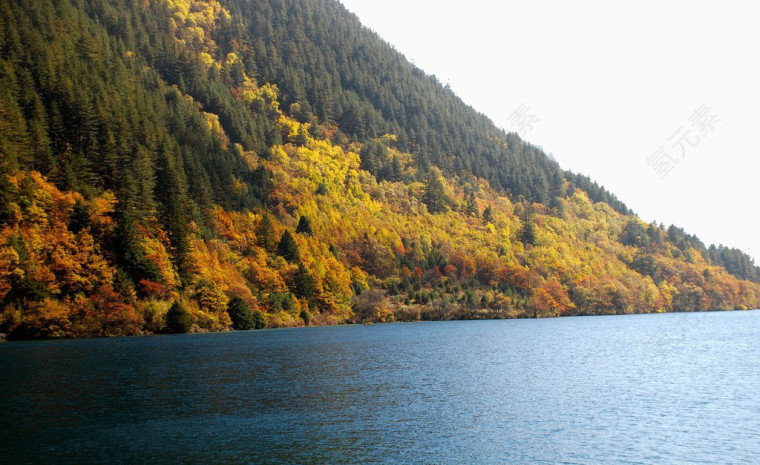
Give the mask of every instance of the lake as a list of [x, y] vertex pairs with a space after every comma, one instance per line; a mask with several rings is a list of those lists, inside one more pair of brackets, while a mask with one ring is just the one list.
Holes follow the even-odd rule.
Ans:
[[750, 311], [522, 320], [420, 323], [271, 330], [235, 333], [13, 343], [0, 344], [0, 463], [379, 464], [447, 464], [756, 463], [760, 455], [760, 311]]

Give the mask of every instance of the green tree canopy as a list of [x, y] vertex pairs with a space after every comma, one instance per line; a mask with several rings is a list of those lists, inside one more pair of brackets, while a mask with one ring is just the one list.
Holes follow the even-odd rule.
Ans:
[[179, 301], [175, 301], [169, 310], [166, 315], [166, 331], [172, 333], [188, 333], [192, 326], [192, 320], [185, 306]]
[[287, 262], [294, 263], [300, 261], [300, 253], [297, 245], [291, 233], [287, 229], [282, 235], [277, 247], [277, 254], [283, 257]]
[[261, 329], [266, 326], [266, 322], [262, 313], [258, 311], [251, 311], [249, 306], [240, 296], [235, 296], [228, 302], [227, 311], [232, 321], [232, 327], [236, 330], [248, 330]]
[[313, 234], [310, 222], [305, 216], [301, 216], [298, 224], [296, 229], [296, 233], [311, 235]]

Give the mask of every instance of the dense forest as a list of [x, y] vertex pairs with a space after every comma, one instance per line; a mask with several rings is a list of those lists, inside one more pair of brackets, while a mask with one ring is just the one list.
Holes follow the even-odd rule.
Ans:
[[430, 76], [417, 69], [334, 0], [11, 0], [0, 3], [0, 331], [14, 338], [73, 337], [237, 329], [352, 322], [467, 318], [495, 318], [760, 308], [760, 269], [739, 249], [709, 246], [677, 227], [642, 223], [620, 200], [585, 176], [564, 171], [538, 148], [502, 131]]

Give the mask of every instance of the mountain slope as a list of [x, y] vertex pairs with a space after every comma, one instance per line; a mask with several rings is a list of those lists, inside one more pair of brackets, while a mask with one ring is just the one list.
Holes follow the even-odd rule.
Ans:
[[643, 224], [612, 196], [585, 177], [563, 172], [551, 159], [513, 134], [504, 134], [436, 82], [413, 67], [333, 1], [163, 0], [149, 2], [13, 0], [0, 5], [0, 313], [0, 330], [18, 338], [132, 334], [182, 327], [165, 322], [187, 312], [195, 330], [363, 321], [535, 316], [749, 308], [760, 307], [759, 269], [740, 251], [710, 248], [678, 228]]
[[[593, 184], [588, 178], [564, 172], [538, 148], [524, 142], [515, 134], [505, 134], [484, 115], [478, 113], [441, 85], [435, 78], [424, 74], [386, 43], [362, 26], [357, 19], [338, 3], [316, 0], [301, 0], [286, 2], [275, 0], [230, 0], [223, 2], [234, 12], [241, 12], [244, 30], [254, 39], [252, 61], [259, 76], [265, 81], [276, 83], [281, 90], [285, 109], [294, 103], [300, 106], [299, 116], [309, 120], [313, 113], [321, 121], [337, 121], [344, 132], [360, 140], [377, 137], [387, 133], [398, 135], [398, 147], [413, 154], [417, 163], [424, 170], [433, 164], [450, 176], [465, 171], [486, 179], [495, 187], [536, 202], [547, 203], [554, 197], [564, 197], [563, 178], [588, 191], [594, 201], [605, 201], [622, 213], [628, 213], [627, 207], [607, 191]], [[380, 170], [370, 170], [377, 176], [383, 177]]]

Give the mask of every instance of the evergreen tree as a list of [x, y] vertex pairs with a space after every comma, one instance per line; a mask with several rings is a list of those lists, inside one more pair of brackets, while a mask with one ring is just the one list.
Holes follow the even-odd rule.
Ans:
[[561, 199], [557, 196], [552, 196], [552, 197], [549, 203], [549, 207], [554, 213], [558, 217], [562, 218], [564, 215], [564, 204]]
[[304, 216], [301, 216], [298, 225], [296, 229], [296, 233], [311, 235], [313, 234], [309, 220]]
[[235, 296], [228, 302], [227, 311], [231, 319], [233, 329], [238, 330], [248, 330], [259, 329], [263, 327], [262, 322], [263, 315], [258, 311], [258, 315], [251, 311], [247, 303], [242, 298]]
[[403, 177], [403, 173], [401, 165], [398, 156], [394, 154], [391, 160], [391, 164], [387, 176], [387, 180], [393, 182], [397, 182], [402, 181]]
[[188, 312], [183, 304], [179, 301], [175, 301], [169, 310], [166, 315], [166, 330], [171, 333], [188, 333], [192, 326], [192, 321]]
[[277, 247], [277, 254], [283, 257], [287, 262], [294, 263], [300, 261], [300, 253], [297, 245], [291, 233], [287, 229], [282, 235]]
[[532, 206], [526, 206], [521, 217], [521, 225], [517, 235], [519, 240], [525, 245], [536, 245], [536, 236], [535, 213]]
[[299, 266], [293, 277], [292, 287], [292, 291], [295, 296], [299, 298], [304, 298], [308, 300], [312, 299], [316, 290], [315, 285], [315, 279], [305, 267], [301, 263]]
[[256, 309], [253, 313], [254, 325], [254, 329], [262, 329], [266, 328], [267, 323], [264, 315], [261, 311], [257, 310]]
[[477, 202], [474, 191], [470, 191], [466, 198], [465, 211], [468, 215], [479, 217], [479, 211]]
[[85, 228], [89, 226], [91, 213], [89, 205], [79, 199], [77, 199], [74, 205], [69, 224], [69, 230], [75, 233], [77, 233]]
[[298, 132], [296, 136], [293, 141], [294, 144], [298, 146], [306, 146], [306, 145], [308, 141], [308, 134], [305, 126], [301, 125], [298, 130]]
[[645, 228], [637, 219], [630, 219], [623, 228], [619, 241], [625, 245], [637, 247], [649, 247], [649, 237]]
[[486, 224], [494, 222], [493, 221], [493, 217], [492, 208], [490, 205], [484, 210], [483, 215], [483, 222]]
[[427, 206], [430, 213], [440, 213], [446, 211], [449, 200], [445, 193], [445, 189], [442, 180], [442, 175], [438, 169], [431, 170], [426, 179], [423, 201]]
[[276, 249], [277, 242], [276, 241], [273, 225], [269, 214], [264, 213], [256, 231], [258, 245], [272, 254]]

